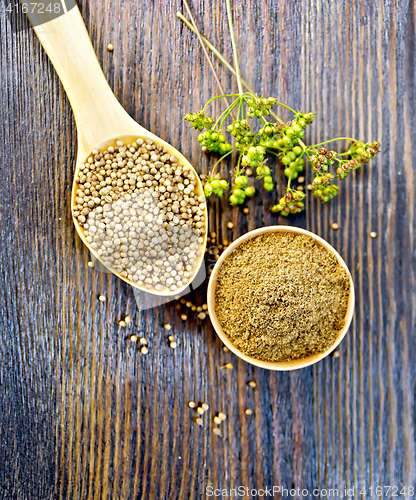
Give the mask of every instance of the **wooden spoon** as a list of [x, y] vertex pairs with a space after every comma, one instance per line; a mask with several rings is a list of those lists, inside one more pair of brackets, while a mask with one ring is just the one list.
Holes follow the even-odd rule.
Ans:
[[[186, 158], [172, 146], [147, 130], [130, 117], [117, 100], [107, 82], [99, 64], [78, 7], [74, 6], [63, 15], [53, 20], [38, 12], [28, 12], [27, 14], [41, 43], [50, 59], [65, 89], [74, 113], [78, 136], [78, 144], [76, 168], [72, 192], [71, 209], [75, 206], [75, 197], [78, 187], [75, 180], [79, 173], [80, 165], [84, 163], [93, 149], [104, 151], [110, 145], [114, 145], [118, 138], [126, 144], [134, 142], [137, 138], [150, 139], [166, 148], [169, 154], [178, 158], [180, 164], [189, 166], [195, 173], [197, 181], [195, 192], [203, 197], [203, 189], [198, 175]], [[169, 296], [180, 294], [187, 290], [191, 282], [199, 272], [199, 279], [201, 275], [207, 234], [206, 232], [200, 248], [201, 254], [198, 258], [191, 281], [174, 291], [166, 290], [159, 292], [140, 286], [119, 274], [116, 270], [109, 268], [117, 276], [137, 288], [156, 295]], [[85, 237], [83, 228], [79, 225], [77, 220], [73, 218], [76, 229], [81, 239], [95, 257], [104, 265], [103, 261], [94, 249], [90, 246]], [[206, 230], [207, 232], [207, 211], [206, 206], [204, 211]]]

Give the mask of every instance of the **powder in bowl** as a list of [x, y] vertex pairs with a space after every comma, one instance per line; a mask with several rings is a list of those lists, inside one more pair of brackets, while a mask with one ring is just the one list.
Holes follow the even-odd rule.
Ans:
[[224, 261], [219, 269], [215, 291], [215, 312], [223, 331], [241, 352], [260, 361], [277, 362], [303, 358], [326, 351], [336, 340], [338, 333], [344, 325], [350, 291], [350, 278], [348, 273], [338, 262], [335, 256], [322, 246], [311, 236], [286, 232], [270, 232], [248, 240], [237, 247]]

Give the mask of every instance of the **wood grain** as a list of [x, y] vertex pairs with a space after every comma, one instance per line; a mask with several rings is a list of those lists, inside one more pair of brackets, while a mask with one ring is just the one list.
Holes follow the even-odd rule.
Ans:
[[[59, 80], [32, 30], [14, 28], [27, 26], [23, 14], [6, 14], [4, 2], [0, 7], [1, 58], [0, 333], [0, 497], [6, 499], [206, 499], [206, 486], [259, 488], [277, 486], [309, 489], [309, 499], [314, 488], [340, 488], [339, 498], [345, 498], [344, 486], [360, 488], [379, 485], [416, 486], [415, 418], [415, 337], [416, 315], [415, 180], [416, 104], [415, 31], [416, 9], [414, 1], [300, 1], [247, 0], [233, 2], [243, 75], [259, 94], [271, 94], [294, 107], [318, 113], [307, 139], [314, 142], [343, 134], [382, 141], [382, 152], [374, 163], [343, 181], [340, 196], [325, 207], [308, 198], [306, 212], [288, 222], [318, 233], [337, 249], [351, 269], [356, 289], [356, 312], [350, 332], [339, 348], [340, 358], [330, 357], [315, 366], [292, 373], [272, 373], [252, 367], [224, 351], [208, 321], [200, 321], [192, 314], [184, 324], [174, 302], [140, 313], [131, 288], [113, 276], [87, 268], [88, 254], [74, 231], [70, 213], [70, 197], [76, 151], [76, 133], [71, 109]], [[183, 113], [198, 109], [217, 90], [196, 39], [176, 18], [176, 10], [185, 11], [180, 0], [146, 2], [81, 0], [79, 6], [103, 70], [117, 98], [134, 119], [184, 153], [199, 172], [206, 172], [213, 160], [201, 154], [193, 132], [183, 122]], [[225, 199], [209, 201], [210, 226], [222, 238], [232, 239], [253, 228], [282, 222], [268, 211], [283, 188], [282, 172], [277, 168], [277, 193], [263, 193], [248, 203], [250, 214], [246, 217], [239, 208], [230, 209]], [[203, 33], [231, 60], [224, 3], [195, 0], [190, 4]], [[200, 428], [194, 422], [195, 413], [186, 406], [190, 399], [211, 405]], [[149, 354], [140, 355], [127, 336], [137, 331], [149, 340]], [[219, 411], [227, 413], [220, 438], [212, 433], [212, 416]], [[177, 350], [170, 349], [162, 323], [169, 322], [178, 342]], [[214, 60], [226, 88], [236, 90], [236, 81]], [[190, 298], [201, 305], [207, 287], [201, 286]], [[128, 328], [119, 328], [117, 322], [128, 313], [134, 320]], [[234, 363], [233, 371], [219, 369], [226, 362]], [[256, 379], [257, 389], [248, 388], [247, 381]], [[341, 224], [338, 232], [330, 228], [332, 221]], [[107, 297], [105, 304], [96, 300], [99, 293]], [[230, 219], [235, 223], [232, 231], [225, 226]], [[255, 410], [250, 417], [244, 413], [246, 407]], [[379, 233], [376, 239], [369, 238], [370, 230]], [[105, 50], [113, 42], [115, 52]]]

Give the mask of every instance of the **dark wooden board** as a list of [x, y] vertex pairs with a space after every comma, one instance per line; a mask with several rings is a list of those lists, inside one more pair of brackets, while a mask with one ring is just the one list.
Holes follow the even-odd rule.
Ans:
[[[356, 289], [356, 313], [338, 358], [329, 357], [315, 366], [292, 373], [274, 373], [254, 368], [225, 351], [208, 321], [197, 320], [194, 315], [182, 323], [174, 302], [143, 312], [138, 311], [132, 288], [114, 277], [87, 268], [89, 254], [76, 235], [70, 215], [70, 196], [76, 150], [76, 131], [71, 109], [59, 80], [32, 30], [13, 32], [3, 2], [0, 8], [1, 56], [0, 203], [0, 497], [6, 499], [206, 499], [206, 488], [262, 487], [308, 488], [310, 499], [314, 488], [339, 488], [339, 498], [346, 498], [344, 487], [416, 486], [415, 419], [415, 351], [416, 301], [415, 190], [416, 138], [415, 31], [416, 7], [412, 1], [302, 1], [246, 0], [233, 2], [243, 75], [261, 95], [274, 95], [294, 107], [318, 113], [306, 139], [313, 142], [339, 135], [381, 140], [383, 150], [375, 162], [342, 182], [341, 195], [325, 207], [308, 197], [306, 212], [287, 222], [310, 230], [327, 239], [342, 255], [352, 271]], [[79, 5], [103, 70], [122, 105], [140, 123], [181, 150], [200, 172], [206, 172], [214, 160], [201, 154], [193, 132], [183, 121], [184, 113], [199, 109], [217, 88], [195, 37], [176, 17], [176, 10], [185, 11], [181, 1], [82, 0]], [[264, 193], [248, 203], [250, 215], [229, 207], [226, 200], [209, 202], [210, 228], [229, 240], [259, 226], [285, 222], [268, 211], [283, 189], [283, 176], [278, 168], [278, 192]], [[232, 57], [224, 2], [192, 1], [192, 9], [204, 33], [228, 58]], [[211, 406], [201, 428], [194, 423], [194, 412], [187, 407], [188, 400], [205, 401]], [[149, 353], [143, 357], [126, 337], [137, 330], [149, 339]], [[212, 416], [220, 410], [228, 415], [219, 438], [212, 433]], [[179, 347], [170, 350], [162, 324], [171, 322]], [[228, 72], [215, 62], [227, 90], [237, 89]], [[191, 299], [202, 304], [206, 286], [201, 286]], [[128, 313], [134, 321], [123, 329], [116, 322]], [[26, 21], [20, 13], [12, 22], [23, 26]], [[226, 361], [234, 364], [234, 370], [219, 369]], [[257, 381], [256, 391], [246, 385], [252, 379]], [[115, 44], [113, 54], [105, 49], [109, 42]], [[99, 293], [107, 297], [105, 304], [96, 300]], [[330, 223], [339, 222], [340, 230], [331, 230]], [[250, 417], [244, 413], [246, 407], [255, 410]], [[232, 231], [225, 226], [231, 219], [235, 225]]]

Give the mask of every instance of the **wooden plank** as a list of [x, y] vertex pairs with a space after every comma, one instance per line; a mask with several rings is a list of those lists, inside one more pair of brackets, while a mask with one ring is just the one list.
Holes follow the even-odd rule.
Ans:
[[[270, 373], [239, 361], [223, 349], [208, 321], [198, 320], [193, 313], [185, 324], [174, 302], [140, 313], [131, 288], [114, 277], [87, 268], [88, 254], [75, 234], [70, 215], [70, 197], [75, 155], [76, 132], [69, 104], [52, 67], [31, 29], [14, 33], [12, 27], [27, 22], [20, 13], [11, 22], [3, 3], [0, 7], [1, 59], [1, 171], [0, 220], [0, 497], [9, 499], [204, 498], [206, 486], [263, 488], [280, 485], [289, 488], [325, 488], [339, 488], [344, 499], [344, 486], [416, 485], [414, 410], [416, 370], [412, 355], [415, 350], [415, 154], [411, 146], [416, 142], [415, 11], [414, 2], [354, 2], [245, 0], [233, 3], [243, 75], [260, 94], [273, 94], [294, 107], [318, 112], [306, 139], [313, 142], [344, 134], [382, 141], [382, 152], [374, 163], [343, 181], [339, 197], [326, 206], [309, 199], [305, 213], [288, 221], [317, 233], [336, 247], [351, 269], [356, 288], [356, 312], [351, 330], [340, 347], [340, 358], [331, 357], [313, 367], [292, 373]], [[184, 113], [199, 109], [217, 88], [196, 39], [176, 18], [176, 10], [184, 10], [180, 2], [81, 1], [80, 9], [106, 77], [122, 105], [138, 122], [182, 151], [201, 173], [209, 171], [213, 158], [201, 155], [195, 136], [182, 119]], [[209, 200], [210, 227], [222, 238], [232, 239], [253, 228], [283, 222], [268, 211], [283, 188], [283, 175], [277, 170], [277, 193], [264, 193], [248, 202], [249, 216], [229, 207], [226, 200]], [[204, 33], [231, 60], [225, 5], [194, 0], [190, 6]], [[193, 422], [195, 414], [186, 404], [191, 400], [211, 405], [201, 428]], [[141, 356], [127, 336], [135, 331], [148, 337], [150, 353]], [[212, 416], [220, 410], [228, 414], [220, 437], [212, 434]], [[170, 350], [162, 323], [170, 322], [179, 346]], [[227, 89], [236, 90], [236, 84], [217, 61], [213, 61]], [[205, 300], [205, 285], [189, 297], [199, 305]], [[128, 328], [119, 328], [116, 322], [128, 313], [134, 320]], [[231, 371], [219, 369], [229, 361], [235, 366]], [[257, 389], [248, 388], [247, 381], [256, 379]], [[107, 297], [105, 304], [96, 300], [99, 293]], [[330, 229], [331, 222], [339, 222], [339, 231]], [[246, 407], [255, 410], [251, 417], [244, 414]], [[376, 239], [369, 238], [370, 230], [379, 233]], [[105, 50], [113, 42], [115, 52]], [[232, 219], [232, 231], [225, 226]]]

